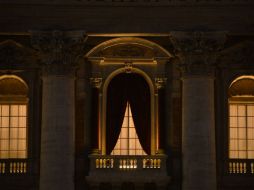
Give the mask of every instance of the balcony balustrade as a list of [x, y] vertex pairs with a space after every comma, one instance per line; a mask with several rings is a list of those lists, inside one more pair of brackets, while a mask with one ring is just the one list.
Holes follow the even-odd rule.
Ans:
[[254, 160], [248, 159], [250, 160], [246, 159], [230, 159], [229, 161], [228, 159], [227, 170], [228, 174], [232, 174], [232, 175], [236, 174], [243, 175], [254, 175]]
[[111, 184], [118, 183], [116, 184], [127, 182], [131, 182], [135, 184], [154, 183], [165, 186], [170, 180], [170, 178], [167, 174], [166, 166], [166, 162], [167, 156], [165, 155], [141, 156], [133, 156], [99, 155], [93, 154], [89, 156], [90, 160], [90, 169], [89, 176], [87, 176], [87, 180], [92, 186], [97, 185], [101, 183], [113, 183]]
[[25, 174], [29, 172], [29, 167], [28, 160], [26, 159], [1, 159], [0, 162], [0, 175], [10, 174], [11, 175]]

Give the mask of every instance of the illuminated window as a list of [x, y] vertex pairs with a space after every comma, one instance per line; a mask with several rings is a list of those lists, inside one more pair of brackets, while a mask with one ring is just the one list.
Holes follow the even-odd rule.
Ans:
[[0, 77], [0, 137], [0, 159], [17, 158], [27, 158], [27, 103], [28, 101], [27, 96], [28, 88], [22, 80], [17, 77], [7, 75]]
[[230, 103], [229, 107], [230, 123], [230, 158], [250, 159], [254, 159], [254, 104], [248, 103]]
[[26, 158], [26, 138], [27, 130], [26, 126], [27, 114], [27, 109], [26, 105], [20, 105], [15, 104], [11, 105], [2, 105], [4, 104], [0, 105], [0, 158]]
[[121, 129], [121, 131], [116, 144], [112, 152], [111, 151], [111, 155], [146, 155], [146, 154], [141, 145], [136, 132], [132, 116], [131, 108], [129, 103], [127, 102], [123, 123]]
[[249, 77], [241, 77], [241, 78], [233, 82], [229, 90], [229, 97], [230, 95], [229, 102], [229, 158], [234, 159], [254, 159], [254, 95], [254, 80]]

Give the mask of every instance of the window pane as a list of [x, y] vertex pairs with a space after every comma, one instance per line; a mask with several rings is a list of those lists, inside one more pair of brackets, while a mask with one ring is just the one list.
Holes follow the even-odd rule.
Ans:
[[246, 118], [244, 117], [238, 117], [238, 127], [246, 127]]
[[229, 154], [229, 156], [231, 159], [238, 158], [238, 151], [230, 151]]
[[18, 128], [11, 128], [10, 131], [10, 138], [13, 139], [17, 139], [18, 137]]
[[247, 120], [248, 124], [247, 122], [248, 128], [254, 128], [254, 117], [248, 117]]
[[230, 116], [237, 116], [237, 106], [235, 105], [230, 105], [229, 109], [231, 110], [229, 112]]
[[9, 117], [2, 117], [1, 120], [2, 120], [1, 123], [1, 127], [9, 127]]
[[18, 120], [19, 124], [19, 127], [26, 127], [26, 117], [19, 117], [19, 122]]
[[1, 106], [2, 108], [2, 116], [9, 116], [9, 105], [3, 105]]
[[15, 138], [14, 140], [10, 140], [10, 150], [17, 150], [18, 146], [17, 148], [17, 141]]
[[9, 157], [12, 158], [17, 158], [17, 151], [10, 151], [9, 153]]
[[241, 159], [243, 159], [247, 158], [247, 154], [246, 151], [239, 151], [239, 158]]
[[0, 128], [0, 139], [9, 139], [9, 128]]
[[254, 151], [248, 151], [248, 159], [254, 159]]
[[246, 150], [246, 140], [239, 140], [239, 150]]
[[121, 138], [128, 138], [128, 128], [122, 128], [121, 131]]
[[247, 115], [250, 116], [254, 116], [254, 106], [252, 105], [248, 105], [247, 108]]
[[26, 116], [26, 105], [20, 105], [19, 108], [19, 116]]
[[19, 128], [18, 133], [18, 138], [21, 139], [25, 139], [26, 137], [26, 128]]
[[129, 142], [129, 149], [135, 149], [135, 139], [130, 139]]
[[26, 150], [26, 141], [24, 140], [19, 140], [18, 143], [18, 150]]
[[19, 106], [17, 105], [11, 105], [11, 113], [10, 111], [11, 114], [9, 115], [14, 116], [18, 116], [19, 114], [18, 115], [19, 111], [19, 108], [18, 110]]
[[248, 140], [248, 150], [254, 150], [254, 140]]
[[120, 153], [121, 151], [121, 155], [128, 155], [128, 150], [126, 149], [121, 149]]
[[128, 127], [128, 117], [124, 117], [124, 121], [123, 122], [122, 127]]
[[18, 127], [18, 117], [11, 117], [10, 120], [10, 127]]
[[239, 134], [238, 135], [239, 138], [242, 139], [246, 139], [246, 129], [244, 128], [239, 128], [238, 131]]
[[135, 133], [135, 128], [129, 128], [129, 138], [135, 138], [136, 134]]
[[136, 151], [134, 150], [129, 150], [129, 155], [136, 155]]
[[26, 158], [26, 151], [19, 151], [17, 152], [18, 156], [17, 154], [18, 158]]
[[230, 127], [237, 127], [237, 117], [230, 117]]
[[237, 128], [230, 128], [230, 138], [232, 138], [236, 139], [238, 137]]
[[238, 150], [238, 146], [237, 142], [239, 141], [236, 140], [230, 140], [230, 150]]
[[129, 126], [134, 128], [134, 124], [133, 119], [130, 119], [129, 122]]
[[0, 149], [1, 151], [5, 150], [9, 150], [9, 141], [7, 140], [0, 140]]
[[254, 129], [249, 128], [248, 131], [248, 139], [254, 139]]
[[127, 141], [128, 143], [128, 139], [122, 139], [121, 143], [120, 147], [121, 145], [121, 149], [127, 149], [128, 148]]
[[238, 116], [246, 116], [245, 106], [243, 105], [239, 105], [238, 108]]
[[9, 158], [9, 154], [8, 153], [10, 152], [6, 151], [0, 151], [0, 157], [1, 159], [5, 159]]

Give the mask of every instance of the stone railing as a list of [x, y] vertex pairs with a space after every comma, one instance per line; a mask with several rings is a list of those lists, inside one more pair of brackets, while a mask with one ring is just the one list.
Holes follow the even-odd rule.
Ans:
[[9, 174], [24, 174], [28, 173], [29, 169], [28, 168], [29, 165], [27, 160], [25, 159], [0, 159], [0, 175]]
[[91, 170], [100, 169], [104, 169], [125, 170], [131, 170], [150, 169], [165, 169], [166, 165], [165, 166], [166, 163], [165, 156], [96, 156], [92, 155], [90, 156], [91, 162]]
[[87, 176], [87, 179], [90, 184], [97, 184], [102, 182], [106, 182], [117, 183], [129, 181], [134, 183], [139, 182], [153, 182], [158, 183], [165, 184], [169, 182], [170, 178], [167, 173], [166, 164], [167, 155], [139, 156], [110, 156], [94, 155], [94, 154], [89, 156], [90, 160], [90, 169], [89, 176]]
[[227, 170], [228, 174], [235, 174], [250, 175], [254, 175], [254, 160], [240, 159], [230, 159], [227, 164]]

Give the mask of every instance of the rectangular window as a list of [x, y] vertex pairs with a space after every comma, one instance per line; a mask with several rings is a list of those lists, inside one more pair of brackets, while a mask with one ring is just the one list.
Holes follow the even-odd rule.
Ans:
[[229, 158], [234, 159], [253, 159], [254, 157], [254, 104], [248, 103], [230, 103], [229, 106]]
[[27, 105], [23, 104], [0, 104], [0, 159], [17, 158], [27, 158]]

